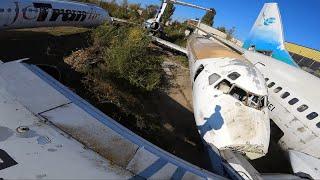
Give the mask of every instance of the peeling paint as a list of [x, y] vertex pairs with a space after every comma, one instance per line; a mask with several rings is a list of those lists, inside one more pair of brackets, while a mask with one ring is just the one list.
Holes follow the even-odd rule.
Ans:
[[50, 149], [46, 149], [50, 152], [54, 152], [58, 150], [53, 148], [48, 148]]
[[5, 141], [6, 140], [14, 134], [13, 130], [10, 130], [12, 129], [6, 127], [0, 126], [0, 142], [3, 141]]
[[48, 137], [44, 136], [39, 136], [37, 139], [37, 143], [41, 145], [45, 145], [46, 144], [51, 143], [51, 141]]
[[305, 128], [303, 127], [301, 127], [296, 129], [300, 132], [305, 132]]

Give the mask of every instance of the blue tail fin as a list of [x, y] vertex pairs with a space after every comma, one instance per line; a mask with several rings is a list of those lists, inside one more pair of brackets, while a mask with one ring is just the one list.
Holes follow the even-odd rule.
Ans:
[[284, 39], [281, 18], [277, 3], [265, 3], [258, 17], [255, 22], [255, 23], [250, 32], [249, 36], [244, 43], [243, 48], [248, 49], [252, 48], [259, 52], [270, 55], [274, 58], [293, 66], [298, 67], [298, 66], [285, 48], [284, 43]]

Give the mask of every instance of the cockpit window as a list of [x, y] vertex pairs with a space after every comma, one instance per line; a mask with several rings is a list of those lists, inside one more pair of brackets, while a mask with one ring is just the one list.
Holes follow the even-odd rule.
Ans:
[[260, 98], [260, 108], [266, 107], [267, 105], [267, 100], [268, 102], [267, 96], [264, 96]]
[[231, 84], [228, 80], [224, 79], [222, 81], [215, 86], [215, 88], [223, 92], [223, 93], [231, 95], [231, 96], [240, 101], [246, 106], [248, 106], [259, 110], [267, 106], [267, 96], [259, 96], [252, 93], [248, 92], [237, 86], [235, 85], [237, 84]]
[[229, 93], [231, 96], [240, 101], [245, 105], [259, 110], [266, 106], [266, 100], [267, 102], [266, 96], [260, 96], [253, 94], [249, 92], [249, 93], [244, 90], [240, 88], [235, 85], [233, 85], [232, 88]]
[[267, 96], [258, 96], [253, 94], [249, 94], [248, 102], [248, 106], [256, 109], [263, 109], [261, 108], [266, 107], [267, 103], [266, 104], [267, 100]]
[[240, 74], [236, 72], [233, 72], [228, 75], [228, 76], [231, 80], [235, 80], [240, 77]]
[[215, 73], [214, 73], [210, 75], [208, 79], [209, 79], [209, 85], [211, 85], [215, 83], [215, 82], [221, 78], [221, 76]]
[[231, 84], [228, 80], [224, 79], [220, 82], [220, 83], [215, 86], [215, 88], [223, 92], [224, 93], [228, 93], [232, 85]]
[[252, 108], [258, 109], [259, 107], [259, 96], [253, 95], [250, 94], [249, 97], [248, 102], [248, 106], [250, 107], [254, 107]]
[[196, 71], [194, 78], [194, 82], [195, 81], [199, 74], [203, 71], [204, 67], [202, 64], [201, 64]]
[[233, 87], [230, 92], [229, 94], [232, 96], [245, 104], [245, 103], [247, 100], [247, 92], [240, 88], [236, 86], [233, 86]]

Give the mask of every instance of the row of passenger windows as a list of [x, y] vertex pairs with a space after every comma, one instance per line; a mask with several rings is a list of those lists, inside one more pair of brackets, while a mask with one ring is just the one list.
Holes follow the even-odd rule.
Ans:
[[[314, 112], [310, 112], [306, 117], [307, 119], [311, 120], [317, 117], [318, 117], [318, 113]], [[304, 104], [300, 106], [297, 109], [298, 112], [303, 112], [309, 108], [307, 105]], [[300, 101], [299, 100], [298, 98], [293, 98], [288, 101], [288, 104], [293, 105]], [[288, 92], [284, 92], [279, 96], [283, 99], [285, 99], [290, 96], [290, 93]], [[273, 91], [275, 92], [273, 93], [278, 93], [282, 91], [283, 88], [281, 87], [276, 87]], [[274, 82], [273, 82], [269, 82], [271, 83], [267, 84], [267, 87], [270, 88], [276, 85], [275, 84]], [[320, 129], [320, 121], [318, 124], [317, 122], [317, 127], [319, 127]], [[266, 78], [265, 79], [266, 82], [270, 79]]]

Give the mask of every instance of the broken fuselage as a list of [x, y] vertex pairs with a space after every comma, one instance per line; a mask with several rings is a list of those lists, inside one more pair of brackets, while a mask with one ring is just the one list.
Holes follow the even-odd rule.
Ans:
[[193, 35], [189, 40], [187, 45], [193, 92], [193, 103], [195, 120], [200, 134], [203, 139], [208, 145], [217, 147], [219, 149], [231, 149], [243, 153], [252, 160], [263, 156], [268, 152], [270, 129], [267, 105], [267, 90], [264, 79], [260, 72], [251, 64], [241, 56], [225, 47], [217, 41], [203, 37], [198, 37]]

